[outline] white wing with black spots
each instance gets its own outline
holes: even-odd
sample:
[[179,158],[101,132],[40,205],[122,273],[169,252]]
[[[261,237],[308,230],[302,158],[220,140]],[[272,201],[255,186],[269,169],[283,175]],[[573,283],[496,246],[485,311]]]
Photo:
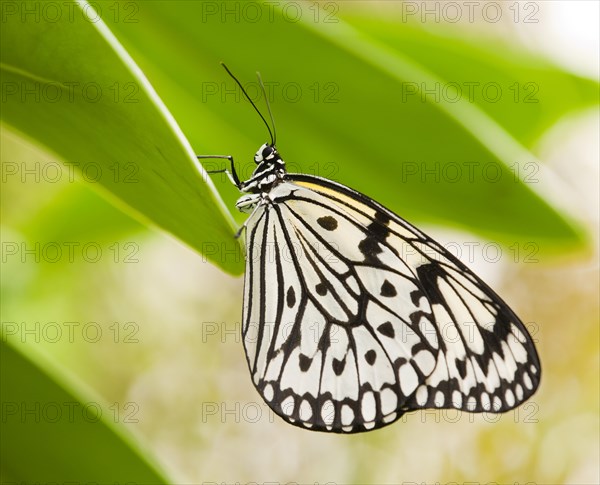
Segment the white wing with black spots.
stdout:
[[365,431],[391,423],[407,411],[430,407],[497,412],[510,410],[525,400],[536,390],[540,376],[539,361],[530,338],[520,320],[494,292],[445,249],[393,213],[359,193],[324,179],[303,175],[287,175],[284,181],[273,186],[246,224],[247,262],[243,324],[244,345],[253,382],[271,408],[288,422],[314,430],[341,432]]

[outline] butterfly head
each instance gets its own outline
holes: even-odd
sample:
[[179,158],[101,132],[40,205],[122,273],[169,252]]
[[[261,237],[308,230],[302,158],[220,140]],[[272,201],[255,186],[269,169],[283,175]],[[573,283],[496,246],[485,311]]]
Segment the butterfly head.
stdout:
[[276,147],[270,144],[266,143],[259,148],[254,157],[254,162],[258,165],[264,162],[269,163],[275,163],[279,161],[282,162]]
[[270,190],[272,186],[282,180],[285,176],[286,171],[285,167],[285,163],[281,158],[274,144],[265,143],[259,148],[254,157],[254,160],[257,165],[251,177],[248,181],[243,182],[240,188],[244,192],[252,192],[250,193],[264,192]]

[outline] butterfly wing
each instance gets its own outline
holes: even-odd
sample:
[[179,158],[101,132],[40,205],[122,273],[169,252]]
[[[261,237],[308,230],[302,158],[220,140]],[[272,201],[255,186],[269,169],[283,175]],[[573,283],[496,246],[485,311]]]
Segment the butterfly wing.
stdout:
[[270,408],[290,423],[315,430],[339,432],[365,431],[391,423],[407,411],[430,407],[497,412],[510,410],[531,396],[539,384],[540,368],[536,351],[522,322],[490,288],[444,248],[404,220],[362,194],[328,180],[294,173],[269,193],[269,202],[260,206],[247,225],[247,263],[243,325],[244,344],[253,381]]

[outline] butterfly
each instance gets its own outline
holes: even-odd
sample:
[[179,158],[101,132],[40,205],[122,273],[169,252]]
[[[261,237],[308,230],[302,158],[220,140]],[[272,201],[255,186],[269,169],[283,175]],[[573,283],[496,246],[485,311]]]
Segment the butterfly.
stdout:
[[224,66],[266,125],[272,140],[260,147],[254,157],[256,167],[249,180],[239,180],[232,156],[198,156],[202,158],[228,158],[232,169],[224,170],[243,195],[236,203],[237,208],[250,214],[237,235],[245,231],[246,261],[242,326],[242,337],[252,381],[269,407],[288,423],[310,430],[343,433],[363,432],[386,426],[410,411],[429,408],[498,413],[509,411],[533,396],[540,382],[541,366],[533,341],[521,320],[495,292],[444,247],[405,220],[366,195],[328,179],[305,174],[289,173],[275,143],[273,115],[267,104],[274,132],[235,76]]

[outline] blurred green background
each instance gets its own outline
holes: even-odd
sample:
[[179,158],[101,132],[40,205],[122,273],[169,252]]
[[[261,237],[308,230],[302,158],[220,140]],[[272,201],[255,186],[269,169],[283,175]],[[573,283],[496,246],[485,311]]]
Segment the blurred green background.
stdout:
[[[412,483],[416,482],[599,483],[598,289],[598,2],[213,2],[173,1],[27,2],[1,1],[2,146],[2,422],[0,479],[5,483],[70,482],[203,483]],[[237,190],[221,175],[207,176],[193,154],[233,154],[241,176],[251,174],[253,153],[268,137],[265,127],[218,63],[226,62],[264,110],[254,71],[262,72],[277,125],[278,146],[291,171],[322,175],[362,191],[428,231],[497,289],[528,325],[542,357],[543,375],[540,391],[525,406],[501,416],[422,411],[379,431],[353,436],[332,436],[295,429],[271,414],[250,382],[240,337],[243,255],[232,235],[245,216],[234,211]],[[208,171],[224,166],[219,160],[206,160]]]

